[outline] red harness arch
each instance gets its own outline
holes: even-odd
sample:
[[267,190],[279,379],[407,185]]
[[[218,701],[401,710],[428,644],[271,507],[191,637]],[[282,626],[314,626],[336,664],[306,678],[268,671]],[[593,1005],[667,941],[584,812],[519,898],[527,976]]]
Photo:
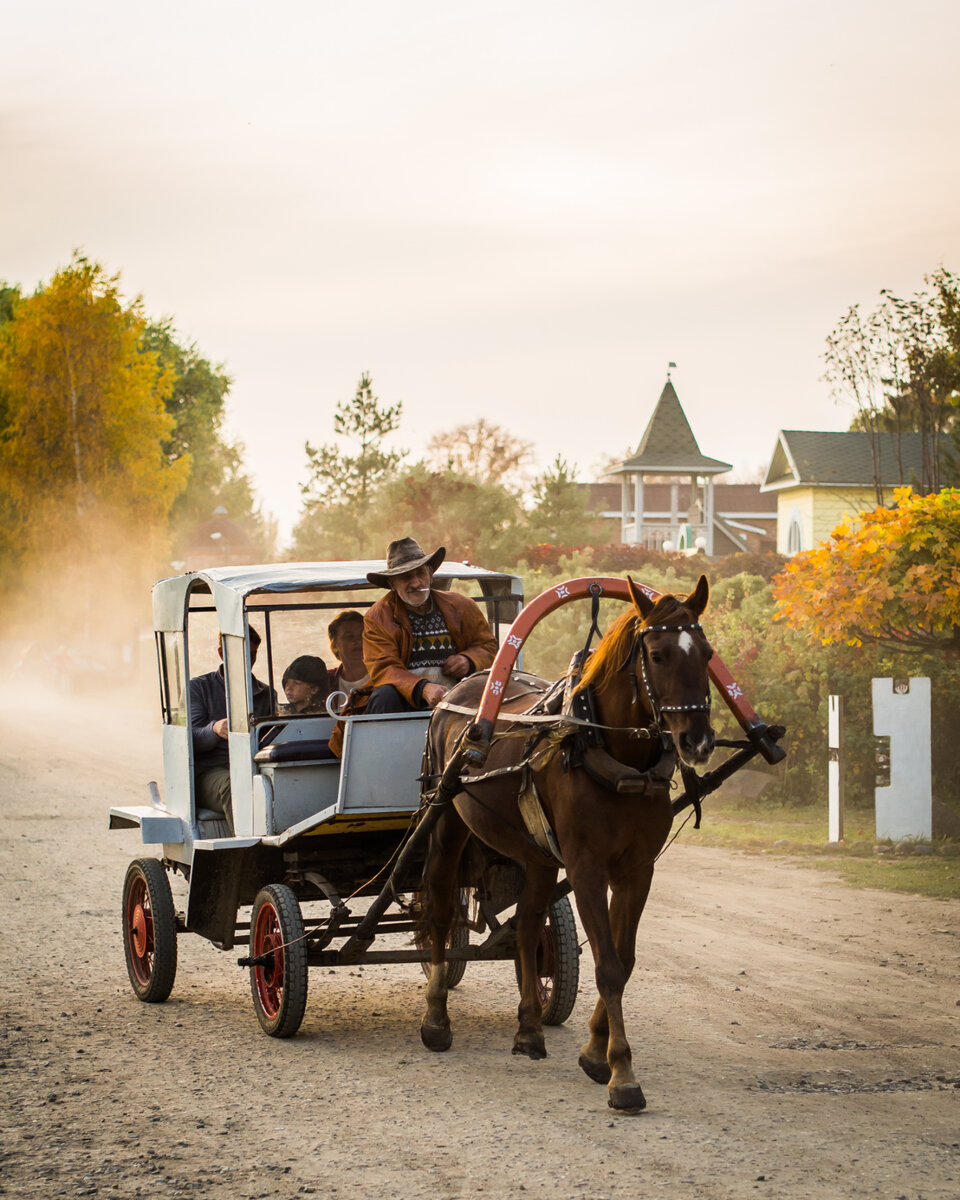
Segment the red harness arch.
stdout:
[[[590,588],[601,587],[600,596],[630,601],[630,594],[626,580],[614,577],[581,577],[557,585],[542,593],[524,607],[511,625],[491,667],[476,716],[477,741],[489,743],[500,707],[502,697],[519,652],[534,626],[546,615],[572,600],[590,598],[597,593]],[[709,675],[726,703],[747,735],[768,762],[774,763],[782,760],[786,753],[768,734],[768,726],[762,721],[721,659],[715,652],[708,663]],[[654,601],[662,594],[646,585],[637,583],[638,588]]]

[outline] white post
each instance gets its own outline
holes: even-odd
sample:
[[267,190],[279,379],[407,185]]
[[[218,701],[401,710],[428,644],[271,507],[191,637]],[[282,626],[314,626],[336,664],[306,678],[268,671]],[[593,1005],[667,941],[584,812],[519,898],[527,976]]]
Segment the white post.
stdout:
[[626,472],[621,475],[621,525],[620,540],[624,545],[627,541],[627,529],[630,499],[630,477]]
[[644,545],[644,481],[642,472],[638,472],[635,478],[635,527],[634,544]]
[[838,695],[828,695],[828,841],[833,844],[843,841],[844,800],[843,787],[843,774],[841,756],[841,743],[843,720],[843,697]]
[[908,679],[874,678],[872,682],[874,736],[887,736],[890,740],[890,784],[875,788],[876,830],[878,838],[911,838],[930,839],[932,834],[931,683],[927,677],[912,677]]

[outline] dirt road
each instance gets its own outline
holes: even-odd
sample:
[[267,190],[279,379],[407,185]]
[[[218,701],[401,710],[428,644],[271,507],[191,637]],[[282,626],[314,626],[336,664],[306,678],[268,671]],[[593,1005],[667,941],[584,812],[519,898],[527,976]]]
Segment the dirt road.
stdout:
[[637,1197],[869,1197],[956,1200],[960,1186],[960,904],[884,893],[850,891],[824,874],[775,859],[676,844],[661,862],[639,938],[639,968],[625,999],[628,1030],[650,1107],[642,1116],[615,1116],[575,1062],[594,995],[590,960],[583,958],[580,1000],[567,1026],[547,1031],[548,1059],[537,1063],[510,1056],[517,996],[509,965],[472,966],[452,999],[455,1045],[445,1056],[424,1051],[417,1036],[424,978],[410,966],[314,972],[302,1033],[288,1042],[267,1039],[253,1016],[246,973],[207,943],[184,936],[176,987],[164,1006],[141,1005],[128,988],[119,929],[120,889],[127,862],[143,852],[137,831],[106,832],[109,802],[145,803],[144,781],[159,777],[159,738],[150,713],[93,700],[72,715],[50,704],[32,706],[28,717],[0,711],[0,1087],[2,1091],[0,1189],[6,1196],[217,1197],[451,1198],[484,1196],[550,1200]]

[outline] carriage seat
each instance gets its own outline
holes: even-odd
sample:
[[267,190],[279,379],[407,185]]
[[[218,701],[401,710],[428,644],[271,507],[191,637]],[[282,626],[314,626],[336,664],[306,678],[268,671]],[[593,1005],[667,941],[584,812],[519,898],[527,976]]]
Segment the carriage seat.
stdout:
[[261,763],[313,762],[319,760],[336,760],[337,756],[330,750],[328,739],[311,739],[310,740],[294,741],[271,744],[258,751],[254,756],[254,762]]
[[198,808],[196,814],[197,821],[202,838],[228,838],[233,836],[234,832],[229,822],[223,813],[207,808]]

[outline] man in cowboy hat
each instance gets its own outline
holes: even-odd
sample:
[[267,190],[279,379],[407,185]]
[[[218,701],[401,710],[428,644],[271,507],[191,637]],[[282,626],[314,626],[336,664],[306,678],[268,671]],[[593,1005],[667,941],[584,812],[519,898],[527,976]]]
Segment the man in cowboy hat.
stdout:
[[364,619],[363,656],[373,688],[366,712],[370,714],[435,708],[449,687],[472,672],[490,667],[499,647],[482,612],[474,601],[457,593],[431,589],[432,576],[445,557],[444,546],[427,555],[413,538],[405,537],[389,543],[385,570],[367,573],[368,581],[391,590],[368,610]]

